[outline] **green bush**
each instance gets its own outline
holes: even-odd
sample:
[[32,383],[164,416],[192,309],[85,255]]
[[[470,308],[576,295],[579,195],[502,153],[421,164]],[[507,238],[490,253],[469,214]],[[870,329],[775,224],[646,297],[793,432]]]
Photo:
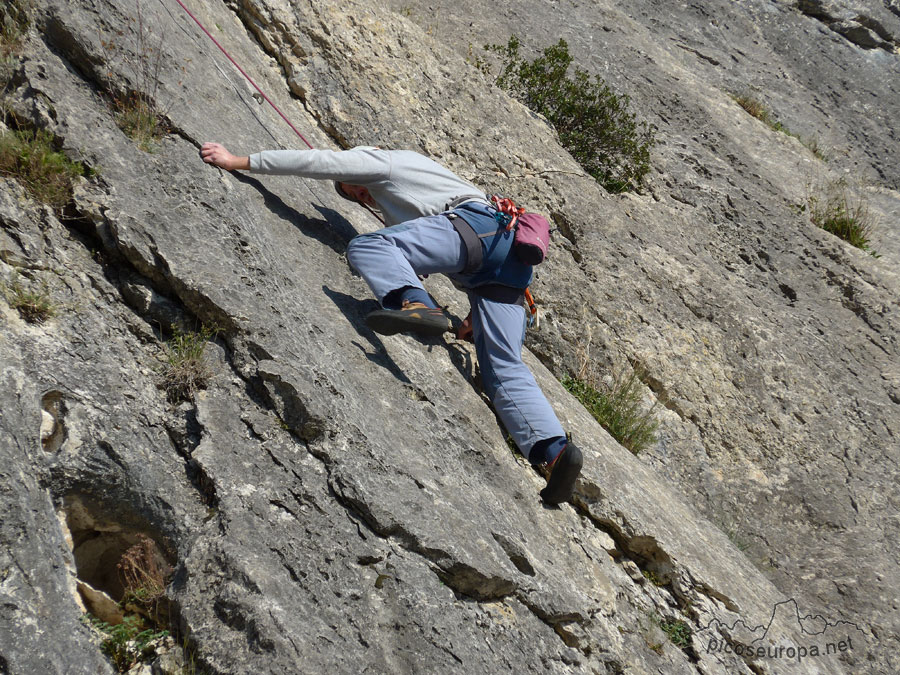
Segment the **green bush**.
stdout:
[[623,446],[635,454],[655,443],[658,424],[653,414],[653,408],[645,409],[641,383],[636,372],[632,372],[629,376],[616,378],[611,385],[605,386],[595,381],[566,376],[562,380],[563,386],[578,399],[599,423]]
[[814,224],[875,257],[880,257],[869,245],[870,231],[875,221],[869,212],[867,201],[855,191],[851,190],[846,180],[841,179],[827,184],[818,189],[818,193],[808,197],[809,215]]
[[[484,48],[499,54],[504,59],[496,83],[534,111],[544,116],[555,128],[562,144],[582,166],[589,173],[610,192],[618,193],[638,189],[650,168],[650,150],[654,142],[653,131],[646,122],[638,123],[629,108],[629,96],[616,94],[599,76],[592,76],[585,70],[575,67],[571,78],[567,73],[573,59],[564,40],[544,49],[542,55],[529,62],[519,55],[520,41],[513,35],[505,47],[499,44]],[[483,63],[476,59],[476,65],[483,68]]]
[[53,150],[53,134],[43,130],[4,131],[0,136],[0,175],[15,177],[33,198],[59,210],[67,203],[70,197],[73,179],[86,173],[81,163],[71,161],[63,153]]

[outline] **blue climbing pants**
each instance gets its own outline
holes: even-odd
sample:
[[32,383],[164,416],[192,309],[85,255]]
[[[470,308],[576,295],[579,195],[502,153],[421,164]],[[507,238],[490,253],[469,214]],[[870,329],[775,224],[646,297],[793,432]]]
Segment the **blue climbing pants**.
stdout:
[[[472,309],[473,336],[484,387],[501,421],[522,453],[531,461],[542,462],[545,458],[529,457],[531,450],[536,443],[553,438],[565,438],[565,432],[522,357],[526,323],[524,306],[491,301],[469,290],[468,294]],[[347,254],[350,263],[366,281],[379,301],[388,309],[398,309],[400,304],[384,305],[385,298],[397,296],[391,292],[408,287],[424,289],[417,275],[443,273],[451,277],[464,270],[468,255],[461,238],[448,218],[442,215],[424,217],[374,232],[357,236],[349,244]]]

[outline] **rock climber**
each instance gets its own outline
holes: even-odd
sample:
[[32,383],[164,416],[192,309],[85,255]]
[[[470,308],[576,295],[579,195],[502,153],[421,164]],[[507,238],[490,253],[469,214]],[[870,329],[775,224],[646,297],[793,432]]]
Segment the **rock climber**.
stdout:
[[410,331],[425,335],[440,335],[451,329],[449,320],[421,284],[419,275],[443,273],[467,293],[471,305],[470,326],[485,389],[500,419],[524,456],[534,465],[547,464],[551,474],[541,496],[546,503],[557,504],[570,500],[583,460],[581,451],[570,440],[521,356],[527,321],[522,297],[531,280],[532,270],[511,251],[512,234],[496,226],[496,209],[483,192],[433,160],[412,151],[359,147],[344,151],[316,150],[267,150],[248,156],[235,156],[219,143],[204,143],[201,150],[202,161],[227,170],[244,170],[265,174],[290,175],[333,181],[339,196],[379,210],[387,228],[357,236],[348,244],[347,259],[368,284],[383,308],[370,313],[365,320],[372,330],[384,336]]

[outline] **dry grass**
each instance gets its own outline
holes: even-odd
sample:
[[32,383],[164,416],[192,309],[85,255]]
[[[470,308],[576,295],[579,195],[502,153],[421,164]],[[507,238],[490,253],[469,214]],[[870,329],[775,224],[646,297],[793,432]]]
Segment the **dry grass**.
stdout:
[[163,36],[156,36],[151,26],[145,21],[140,0],[135,3],[136,15],[131,21],[131,44],[125,47],[120,41],[125,35],[124,31],[119,31],[116,36],[100,40],[108,67],[107,80],[113,81],[113,66],[119,63],[131,81],[131,88],[124,93],[114,91],[115,87],[109,85],[108,92],[117,126],[145,152],[151,153],[155,151],[158,143],[167,132],[167,127],[164,121],[165,112],[157,102],[160,92]]

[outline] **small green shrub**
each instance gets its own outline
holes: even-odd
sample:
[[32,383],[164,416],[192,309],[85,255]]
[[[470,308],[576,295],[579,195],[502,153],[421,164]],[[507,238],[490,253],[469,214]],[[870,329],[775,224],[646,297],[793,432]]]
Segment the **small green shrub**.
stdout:
[[630,375],[616,377],[610,386],[602,384],[595,376],[584,379],[566,375],[562,380],[563,386],[578,399],[599,423],[622,445],[635,454],[655,443],[658,424],[655,418],[653,407],[645,409],[641,382],[636,372],[632,371]]
[[127,616],[119,625],[111,625],[95,617],[88,615],[88,622],[104,636],[100,649],[108,656],[118,671],[122,673],[126,672],[139,662],[146,660],[153,654],[154,649],[153,642],[169,635],[168,631],[148,628],[145,622],[138,616],[133,615]]
[[211,375],[210,371],[203,358],[206,344],[218,332],[213,328],[205,326],[199,332],[191,331],[183,332],[175,328],[173,336],[166,344],[165,353],[165,363],[162,371],[163,387],[170,402],[176,402],[184,400],[192,400],[195,393],[205,387]]
[[856,190],[851,190],[846,180],[842,179],[824,184],[816,193],[808,196],[809,217],[814,224],[875,257],[880,257],[869,245],[869,238],[874,219],[870,214],[867,201]]
[[659,623],[660,628],[665,632],[669,639],[673,644],[681,649],[688,649],[691,645],[691,638],[692,632],[690,626],[682,620],[673,620],[664,620]]
[[[562,144],[583,167],[591,175],[609,191],[616,193],[639,189],[650,168],[650,151],[654,143],[653,131],[646,122],[638,123],[633,112],[629,111],[629,96],[616,94],[599,76],[592,76],[585,70],[575,67],[571,78],[567,73],[573,59],[564,40],[544,49],[542,55],[529,62],[519,55],[520,41],[513,35],[506,45],[485,46],[486,50],[493,51],[502,57],[502,65],[496,83],[531,109],[545,117],[557,131]],[[485,64],[476,58],[476,66],[486,72]]]
[[10,306],[18,311],[21,317],[26,321],[30,323],[40,324],[53,316],[56,312],[56,304],[52,301],[46,281],[42,283],[38,290],[30,290],[24,286],[19,276],[15,275],[10,283],[2,283],[1,291]]
[[53,134],[43,130],[18,130],[3,132],[0,136],[0,175],[15,177],[32,197],[58,210],[64,206],[70,198],[73,180],[86,172],[80,163],[71,161],[63,153],[53,150]]

